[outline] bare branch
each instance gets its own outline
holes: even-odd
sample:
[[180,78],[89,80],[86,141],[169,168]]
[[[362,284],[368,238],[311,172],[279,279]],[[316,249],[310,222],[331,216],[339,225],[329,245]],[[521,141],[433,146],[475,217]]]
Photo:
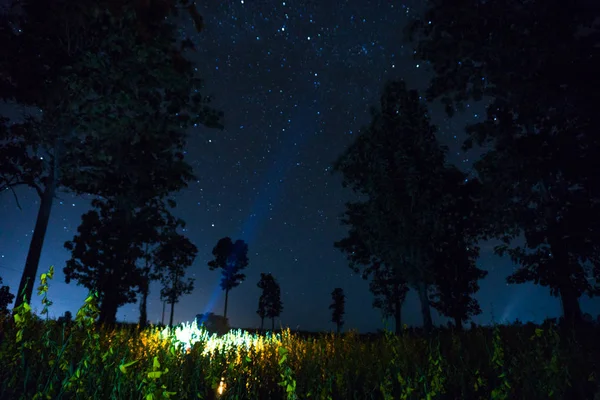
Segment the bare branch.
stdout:
[[22,207],[20,205],[18,198],[14,189],[14,186],[11,186],[10,189],[12,192],[14,196],[16,203],[17,206],[20,211],[22,211]]

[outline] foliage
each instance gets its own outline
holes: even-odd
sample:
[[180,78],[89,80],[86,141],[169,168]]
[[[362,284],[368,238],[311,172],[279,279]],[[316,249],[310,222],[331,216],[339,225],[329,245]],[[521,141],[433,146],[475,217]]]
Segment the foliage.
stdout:
[[257,285],[258,288],[263,289],[259,298],[258,308],[256,312],[261,319],[261,325],[260,330],[264,329],[264,319],[267,315],[268,300],[274,287],[274,278],[271,273],[261,273],[261,277]]
[[342,288],[335,288],[332,293],[332,303],[329,307],[332,311],[332,317],[331,321],[336,324],[337,332],[338,334],[341,328],[344,324],[343,316],[345,312],[345,296],[344,292]]
[[6,285],[2,285],[3,281],[1,276],[0,279],[0,315],[2,315],[8,313],[8,309],[9,305],[13,302],[15,296],[11,293],[10,292],[10,288]]
[[438,240],[438,250],[434,258],[435,270],[435,283],[430,294],[431,305],[442,315],[452,318],[456,328],[461,329],[462,323],[467,321],[470,317],[482,313],[478,302],[473,296],[479,289],[478,281],[486,277],[488,272],[477,267],[476,263],[479,256],[479,248],[476,242],[477,234],[483,230],[481,224],[479,206],[480,184],[477,180],[470,181],[465,174],[454,168],[447,166],[444,192],[446,196],[446,212],[442,217],[446,226],[446,235]]
[[[239,330],[220,336],[212,335],[195,324],[162,329],[151,327],[143,330],[109,329],[93,324],[98,311],[95,305],[96,298],[92,293],[77,314],[73,326],[60,325],[53,321],[35,320],[27,302],[21,304],[13,319],[1,320],[5,339],[0,342],[0,397],[41,399],[54,398],[85,398],[91,400],[113,398],[151,399],[164,398],[193,399],[296,399],[300,398],[409,399],[433,399],[456,398],[483,399],[521,398],[534,399],[593,398],[599,394],[597,359],[600,353],[597,341],[591,340],[582,343],[583,347],[562,348],[554,324],[477,328],[456,334],[441,329],[425,340],[419,333],[406,330],[401,334],[367,338],[352,332],[342,335],[318,334],[311,338],[302,338],[286,329],[280,334],[258,335]],[[584,388],[583,397],[573,397],[570,386],[580,385]],[[582,361],[573,362],[575,351],[583,356]],[[595,330],[589,332],[590,339],[599,333]]]
[[[432,324],[428,301],[428,287],[433,283],[434,277],[432,265],[436,239],[444,234],[440,220],[445,210],[443,200],[445,149],[438,144],[435,135],[436,128],[430,124],[426,106],[421,102],[417,91],[408,89],[403,81],[387,82],[381,97],[381,110],[372,110],[372,120],[370,125],[362,130],[356,139],[334,164],[334,170],[343,173],[343,185],[351,188],[357,193],[367,197],[366,201],[347,204],[342,223],[351,226],[350,237],[334,244],[348,255],[352,262],[368,266],[362,276],[368,276],[379,268],[388,267],[398,286],[404,281],[418,290],[424,324],[429,330]],[[358,256],[351,254],[358,248],[360,252]]]
[[[170,246],[161,230],[175,223],[181,225],[180,221],[173,221],[163,202],[153,198],[149,202],[138,207],[130,203],[126,207],[114,200],[93,200],[91,205],[95,208],[82,216],[82,222],[78,229],[78,233],[72,240],[65,243],[65,247],[72,253],[64,269],[66,283],[76,279],[78,285],[98,291],[101,305],[101,322],[113,323],[119,306],[136,301],[136,289],[146,285],[144,271],[138,267],[137,260],[145,257],[144,248],[146,244],[161,244]],[[162,254],[163,258],[159,254],[157,259],[163,259],[166,254]],[[177,262],[188,260],[177,258]],[[180,250],[185,253],[187,247]]]
[[208,262],[209,269],[212,271],[218,268],[222,270],[221,288],[226,292],[224,316],[227,317],[227,306],[228,294],[230,290],[238,286],[245,278],[245,274],[239,272],[247,266],[249,261],[247,256],[248,246],[243,240],[237,240],[234,244],[230,237],[224,237],[218,241],[212,251],[214,259]]
[[395,320],[396,333],[400,333],[402,325],[402,307],[409,289],[406,280],[400,276],[397,272],[385,265],[380,268],[376,269],[369,284],[369,288],[374,296],[372,307],[380,309],[384,318],[392,316]]
[[161,276],[161,280],[163,287],[161,290],[161,299],[171,305],[171,312],[169,325],[172,326],[173,322],[174,306],[184,294],[190,294],[194,288],[194,278],[189,278],[184,282],[185,269],[193,264],[195,258],[198,251],[196,246],[187,238],[173,230],[165,232],[156,252],[157,262],[155,265],[158,271],[164,271]]
[[274,330],[274,318],[279,316],[283,310],[283,305],[281,299],[280,287],[276,280],[271,273],[261,273],[261,278],[257,285],[262,291],[259,301],[259,307],[257,312],[261,318],[261,330],[263,329],[264,317],[271,318],[272,322],[272,330]]
[[[435,0],[430,2],[423,18],[415,21],[408,29],[409,37],[415,44],[415,58],[429,62],[436,73],[426,94],[430,100],[441,99],[450,115],[463,108],[468,101],[488,98],[485,119],[467,127],[468,138],[463,147],[469,148],[474,144],[485,146],[487,151],[475,165],[484,187],[487,222],[487,235],[501,238],[505,242],[495,250],[499,254],[507,253],[520,268],[507,279],[509,283],[533,282],[550,288],[551,294],[561,296],[565,318],[572,323],[580,321],[581,313],[578,301],[582,294],[594,295],[598,293],[600,251],[598,231],[598,201],[600,186],[595,172],[599,169],[598,151],[600,147],[597,132],[600,127],[594,105],[600,101],[599,92],[594,89],[600,82],[597,72],[600,68],[600,36],[593,2],[578,1],[566,9],[562,2],[535,0],[524,2],[510,0],[487,2],[465,0],[457,3]],[[512,245],[512,239],[522,234],[526,242],[521,246]]]
[[[209,107],[210,98],[201,95],[202,82],[191,62],[185,59],[185,46],[177,46],[176,25],[165,18],[174,10],[175,1],[141,2],[121,1],[81,2],[33,0],[23,3],[2,18],[0,25],[0,42],[8,44],[0,49],[0,92],[5,99],[34,110],[36,114],[26,113],[17,124],[4,119],[0,135],[12,138],[0,148],[3,164],[0,188],[27,185],[36,190],[41,200],[39,213],[19,290],[35,277],[53,200],[58,189],[105,196],[120,194],[140,182],[133,190],[142,192],[155,184],[150,194],[165,193],[181,188],[193,177],[190,166],[183,161],[183,150],[186,140],[185,128],[202,124],[212,127],[220,127],[221,114]],[[198,27],[203,24],[193,4],[186,4]],[[156,172],[165,169],[178,173],[162,175]],[[32,288],[30,284],[25,298],[30,299]]]

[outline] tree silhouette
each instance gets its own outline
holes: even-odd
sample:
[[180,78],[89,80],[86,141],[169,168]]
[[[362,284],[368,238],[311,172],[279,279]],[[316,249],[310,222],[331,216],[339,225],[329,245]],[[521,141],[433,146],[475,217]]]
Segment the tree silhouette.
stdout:
[[475,265],[479,252],[475,245],[468,246],[463,243],[450,242],[443,245],[440,251],[440,261],[436,268],[436,278],[431,297],[431,305],[441,314],[453,319],[455,328],[462,330],[462,323],[468,321],[470,317],[481,314],[481,309],[477,300],[471,296],[479,290],[478,281],[486,276],[488,272],[480,269]]
[[10,293],[10,288],[6,285],[2,285],[3,281],[1,277],[0,278],[0,316],[7,314],[9,305],[11,304],[16,296]]
[[283,310],[283,305],[281,300],[280,287],[276,280],[271,273],[261,273],[261,278],[257,285],[258,287],[262,289],[262,293],[259,299],[259,304],[257,313],[261,318],[261,330],[264,328],[264,317],[271,318],[272,324],[272,330],[274,330],[274,318],[279,316]]
[[159,280],[164,277],[166,272],[164,268],[160,268],[159,265],[165,265],[165,260],[161,260],[159,252],[160,249],[159,244],[169,239],[169,232],[178,228],[184,228],[186,223],[182,220],[174,217],[166,207],[167,205],[173,208],[177,204],[171,199],[167,199],[166,204],[162,202],[158,203],[153,213],[148,214],[144,222],[147,225],[145,242],[143,246],[143,254],[141,258],[142,265],[137,267],[140,269],[140,284],[138,288],[140,316],[139,317],[139,324],[142,328],[146,326],[148,321],[147,314],[147,299],[149,295],[149,288],[151,281]]
[[262,291],[261,295],[259,298],[257,313],[261,319],[261,330],[265,329],[264,328],[264,318],[266,317],[267,313],[268,300],[270,293],[274,287],[274,280],[273,276],[269,273],[261,273],[261,277],[257,285]]
[[[36,115],[25,112],[20,121],[11,125],[6,118],[1,118],[0,139],[0,192],[23,185],[33,188],[40,197],[39,209],[19,289],[20,294],[29,280],[25,293],[25,301],[30,301],[53,201],[58,190],[63,189],[79,194],[86,193],[100,195],[97,185],[106,180],[105,171],[127,171],[123,161],[132,161],[131,153],[144,159],[144,166],[181,164],[186,128],[195,124],[218,127],[221,115],[207,106],[209,99],[199,94],[201,84],[192,64],[182,57],[183,49],[177,47],[175,26],[164,18],[152,19],[142,12],[149,9],[133,2],[71,2],[33,0],[19,5],[19,12],[5,15],[0,22],[0,42],[7,44],[0,47],[0,94],[3,100],[13,101],[27,109],[44,110]],[[147,139],[161,147],[151,153],[132,153],[121,147],[125,141],[132,143]],[[190,166],[182,169],[182,178],[171,183],[172,188],[192,178]],[[154,33],[153,41],[139,40],[144,30]],[[171,13],[170,6],[163,9],[152,7],[153,15]],[[19,296],[14,306],[19,306],[23,298]],[[139,180],[139,176],[131,175],[133,181]],[[130,12],[135,5],[139,13]]]
[[169,322],[169,326],[173,326],[174,306],[182,295],[191,293],[194,288],[194,279],[189,277],[187,281],[182,280],[185,276],[185,269],[192,265],[198,251],[195,245],[186,238],[178,233],[173,229],[164,233],[156,253],[155,264],[158,276],[160,274],[163,287],[161,290],[161,299],[171,305],[171,309]]
[[375,298],[373,302],[373,307],[380,309],[385,317],[393,316],[395,323],[395,333],[400,335],[402,328],[402,307],[409,289],[407,283],[397,271],[386,266],[382,265],[374,271],[373,277],[369,285],[370,290],[374,294]]
[[344,325],[343,315],[345,314],[345,296],[342,288],[335,288],[332,293],[332,303],[329,307],[332,311],[332,318],[331,322],[335,323],[337,332],[339,335],[341,327]]
[[124,304],[136,302],[136,290],[144,286],[143,269],[138,267],[137,260],[144,257],[144,246],[149,243],[156,243],[157,237],[156,230],[162,228],[158,224],[165,221],[156,214],[166,211],[159,200],[155,199],[141,207],[124,207],[123,202],[114,200],[95,200],[91,201],[94,209],[82,215],[82,222],[78,228],[78,233],[72,240],[65,243],[65,248],[71,251],[71,259],[67,261],[64,271],[66,284],[75,279],[77,284],[99,292],[100,310],[99,322],[110,324],[115,322],[117,309]]
[[276,280],[273,277],[273,287],[268,296],[266,300],[267,301],[266,316],[271,319],[272,325],[272,331],[274,331],[274,319],[280,316],[283,310],[283,304],[282,304],[280,287]]
[[[425,16],[409,25],[408,38],[416,43],[415,58],[430,62],[435,73],[427,93],[431,101],[441,99],[450,115],[463,108],[466,102],[487,96],[492,99],[486,109],[486,118],[467,127],[466,150],[476,144],[489,149],[475,165],[485,190],[488,228],[483,238],[497,237],[505,242],[496,248],[497,255],[507,253],[520,268],[506,279],[510,283],[533,282],[550,288],[550,294],[561,297],[564,319],[568,326],[576,326],[581,320],[580,297],[585,293],[591,296],[598,293],[600,246],[598,202],[600,187],[596,174],[600,167],[598,132],[600,126],[595,105],[600,102],[600,93],[595,89],[600,83],[600,33],[593,26],[597,13],[592,8],[596,2],[577,2],[567,9],[558,1],[486,2],[465,1],[459,4],[436,0],[429,2]],[[513,238],[524,236],[525,245],[513,246]]]
[[57,321],[58,323],[63,324],[71,324],[71,323],[73,319],[72,317],[72,313],[69,311],[65,311],[64,315],[59,317]]
[[225,296],[224,317],[227,317],[228,294],[230,290],[236,287],[245,279],[245,275],[241,271],[247,266],[249,261],[247,256],[248,248],[247,244],[242,240],[237,240],[234,244],[230,237],[224,237],[218,241],[217,245],[213,248],[212,253],[215,258],[207,263],[211,271],[218,268],[222,270],[222,277],[220,285],[225,292]]
[[[77,285],[83,286],[90,290],[98,291],[100,306],[99,323],[113,324],[116,320],[117,309],[124,304],[135,302],[135,293],[134,288],[140,284],[140,274],[134,262],[143,254],[134,244],[135,236],[132,231],[130,223],[124,223],[126,218],[123,214],[114,209],[113,205],[96,200],[92,202],[94,209],[82,215],[82,221],[72,241],[65,242],[65,248],[71,251],[71,257],[64,268],[65,280],[67,284],[72,280],[77,280]],[[129,240],[122,240],[125,236]]]
[[[357,193],[368,198],[364,201],[347,204],[343,224],[351,226],[350,241],[337,242],[336,246],[348,254],[352,247],[361,242],[366,255],[360,259],[360,264],[374,267],[385,265],[398,271],[398,275],[416,289],[419,297],[425,330],[430,331],[432,327],[428,291],[434,279],[433,264],[436,237],[442,236],[443,225],[438,221],[443,208],[440,198],[444,177],[445,149],[439,145],[435,137],[435,127],[430,124],[426,106],[419,100],[419,93],[414,90],[407,90],[405,82],[388,82],[381,97],[381,110],[372,110],[373,117],[370,126],[362,130],[354,142],[335,163],[333,170],[342,173],[344,186],[349,186]],[[364,273],[370,274],[375,270],[368,267]],[[351,253],[348,260],[353,261]]]

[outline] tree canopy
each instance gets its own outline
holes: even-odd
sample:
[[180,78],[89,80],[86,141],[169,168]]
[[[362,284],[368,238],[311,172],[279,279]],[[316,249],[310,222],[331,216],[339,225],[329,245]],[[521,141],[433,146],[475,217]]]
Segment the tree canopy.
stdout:
[[[403,81],[391,81],[384,86],[380,110],[372,109],[372,123],[362,130],[356,139],[334,164],[334,170],[343,173],[343,185],[366,197],[365,201],[347,204],[342,224],[351,226],[349,236],[344,240],[336,242],[336,246],[346,252],[353,267],[359,264],[366,265],[362,275],[368,276],[384,266],[389,268],[397,284],[406,282],[417,290],[421,302],[424,325],[428,331],[432,326],[428,296],[429,286],[434,283],[433,258],[436,247],[436,238],[444,234],[440,216],[445,212],[443,198],[445,171],[445,149],[439,145],[435,136],[436,128],[430,124],[426,104],[420,100],[418,92],[407,88]],[[387,275],[380,272],[379,277]]]
[[[478,144],[490,149],[474,164],[485,192],[484,208],[487,222],[484,237],[498,237],[505,243],[495,249],[498,254],[508,253],[520,268],[507,279],[509,283],[531,282],[549,287],[551,294],[561,297],[564,317],[570,325],[582,319],[579,300],[582,294],[597,295],[600,272],[598,201],[600,186],[596,173],[600,168],[598,154],[600,143],[597,133],[600,127],[595,107],[600,101],[600,93],[594,88],[600,85],[600,32],[592,1],[576,1],[567,6],[558,1],[506,1],[483,2],[472,0],[453,2],[436,0],[429,2],[425,15],[411,24],[407,30],[408,38],[415,43],[415,58],[429,62],[435,72],[426,96],[431,100],[442,99],[449,115],[463,109],[466,102],[487,99],[486,118],[467,127],[466,149]],[[512,240],[521,235],[525,244],[519,245]]]
[[249,260],[247,255],[248,249],[248,245],[242,240],[238,240],[234,243],[229,237],[224,237],[217,242],[212,252],[214,259],[208,262],[209,270],[221,269],[222,273],[222,277],[220,285],[226,294],[225,298],[224,317],[227,318],[227,311],[228,295],[230,290],[236,287],[245,279],[245,275],[241,271],[247,267]]
[[[5,155],[0,180],[0,188],[13,188],[19,185],[31,186],[40,196],[40,208],[19,290],[30,280],[25,299],[30,299],[54,197],[58,189],[107,197],[121,195],[132,182],[142,183],[134,189],[151,197],[177,190],[193,177],[190,166],[183,161],[183,147],[186,141],[186,128],[202,124],[211,127],[219,127],[222,114],[209,107],[210,98],[201,94],[202,82],[195,67],[185,57],[186,47],[178,43],[175,25],[165,17],[171,14],[177,4],[187,7],[201,26],[201,19],[191,4],[169,1],[137,2],[35,1],[19,2],[0,22],[0,41],[5,44],[0,50],[0,92],[4,99],[38,111],[34,114],[25,114],[20,122],[10,122],[4,117],[0,134],[9,141],[1,141],[0,155]],[[156,172],[165,168],[177,174],[162,175]]]

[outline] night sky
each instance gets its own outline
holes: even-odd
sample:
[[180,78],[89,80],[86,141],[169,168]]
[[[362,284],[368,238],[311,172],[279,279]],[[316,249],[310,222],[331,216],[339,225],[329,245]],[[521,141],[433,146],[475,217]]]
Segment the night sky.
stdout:
[[[191,56],[206,81],[206,94],[215,95],[214,107],[225,112],[225,130],[191,129],[186,158],[194,167],[198,180],[176,195],[178,205],[175,214],[187,222],[186,234],[200,251],[188,274],[196,278],[194,293],[183,297],[175,308],[174,322],[191,321],[196,314],[208,311],[223,313],[224,292],[219,289],[220,271],[209,271],[207,266],[213,246],[224,236],[248,241],[250,261],[244,282],[230,292],[228,315],[232,326],[252,328],[261,325],[256,312],[260,291],[256,285],[262,272],[272,272],[281,287],[284,308],[280,323],[296,330],[333,330],[329,306],[333,289],[341,286],[347,295],[344,329],[356,328],[362,332],[383,328],[380,310],[371,308],[372,298],[367,282],[351,272],[344,255],[333,247],[333,242],[345,236],[346,229],[338,222],[345,202],[353,199],[353,193],[341,187],[341,176],[331,174],[331,164],[354,139],[359,129],[370,121],[368,106],[377,105],[385,80],[403,78],[411,88],[424,89],[429,78],[427,66],[412,60],[412,49],[402,41],[402,27],[419,12],[411,2],[369,1],[209,1],[202,1],[199,7],[207,28],[198,36],[188,20],[182,26],[182,34],[191,34],[198,48]],[[478,322],[525,320],[539,321],[560,314],[560,300],[549,295],[548,289],[528,284],[507,286],[504,278],[513,271],[511,261],[492,254],[493,243],[481,243],[480,267],[490,272],[477,295],[484,313],[474,319]],[[57,274],[50,284],[51,316],[57,317],[67,310],[75,313],[85,298],[88,289],[65,283],[62,268],[70,255],[62,245],[73,238],[82,214],[90,208],[90,199],[59,193],[53,209],[37,276],[54,264]],[[19,210],[10,191],[0,194],[0,274],[13,293],[17,290],[40,202],[32,189],[19,188],[17,192],[23,211]],[[465,154],[460,151],[464,126],[483,115],[482,104],[471,104],[466,113],[448,120],[438,105],[431,108],[432,121],[439,127],[439,141],[449,147],[448,160],[468,172],[476,152]],[[411,290],[403,307],[403,323],[421,325],[421,319],[417,297]],[[157,284],[151,287],[148,312],[151,322],[160,321],[162,309]],[[118,320],[138,321],[138,304],[129,304],[119,309]],[[582,298],[582,310],[597,315],[600,301]],[[41,311],[41,304],[34,292],[33,308]],[[433,309],[434,323],[445,323]]]

